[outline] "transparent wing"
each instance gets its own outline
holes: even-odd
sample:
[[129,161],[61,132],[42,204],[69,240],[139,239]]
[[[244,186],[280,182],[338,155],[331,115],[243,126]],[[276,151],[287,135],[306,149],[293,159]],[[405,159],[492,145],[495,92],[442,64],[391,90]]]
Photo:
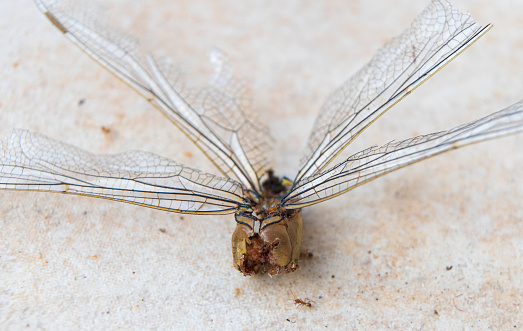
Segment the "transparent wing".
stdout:
[[112,155],[96,155],[67,144],[24,130],[14,130],[11,136],[2,142],[0,153],[0,189],[45,191],[98,197],[130,203],[163,210],[185,213],[204,214],[224,214],[236,212],[240,208],[249,208],[243,198],[243,189],[240,183],[191,169],[166,158],[148,152],[134,151]]
[[35,0],[36,5],[61,32],[95,60],[137,91],[149,101],[186,134],[203,152],[227,178],[236,178],[247,187],[260,192],[259,178],[267,166],[273,142],[265,126],[255,121],[253,115],[248,113],[250,102],[245,84],[233,79],[233,73],[224,54],[217,50],[211,52],[210,59],[216,71],[209,86],[198,90],[187,89],[178,76],[173,80],[152,55],[140,56],[137,51],[136,42],[105,26],[99,15],[91,17],[81,9],[81,2],[76,1],[71,4],[66,1]]
[[352,155],[347,160],[324,172],[304,179],[296,184],[292,190],[283,198],[281,204],[288,209],[300,208],[310,205],[335,197],[363,184],[395,170],[444,152],[470,144],[523,131],[523,100],[514,105],[476,121],[460,126],[450,130],[416,137],[398,142],[392,142],[380,147],[375,146]]
[[329,163],[365,129],[384,113],[439,70],[485,33],[491,26],[483,27],[473,21],[469,15],[458,11],[445,1],[433,1],[413,22],[410,27],[399,36],[391,40],[376,53],[369,63],[330,95],[323,104],[320,114],[315,123],[308,144],[308,151],[303,166],[296,177],[295,182],[323,171]]

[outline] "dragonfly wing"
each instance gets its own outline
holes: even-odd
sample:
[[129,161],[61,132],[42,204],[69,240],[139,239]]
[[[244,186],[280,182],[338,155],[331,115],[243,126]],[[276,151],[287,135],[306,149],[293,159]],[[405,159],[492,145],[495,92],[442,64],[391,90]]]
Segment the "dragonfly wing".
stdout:
[[[215,69],[215,75],[208,86],[198,90],[187,89],[178,76],[174,81],[152,55],[141,56],[137,50],[137,42],[104,25],[103,21],[99,16],[93,17],[78,8],[82,5],[76,2],[71,8],[57,1],[35,0],[36,5],[53,24],[67,37],[100,64],[129,85],[156,107],[191,139],[227,178],[236,178],[246,186],[256,191],[260,190],[259,175],[264,172],[269,162],[267,155],[271,149],[273,142],[266,127],[255,120],[253,115],[249,113],[245,84],[233,78],[233,73],[223,53],[215,50],[211,53],[211,62]],[[190,103],[195,98],[196,103]]]
[[365,129],[384,113],[434,74],[484,34],[491,26],[482,26],[474,22],[468,14],[462,13],[453,8],[448,2],[435,0],[413,22],[409,28],[397,37],[392,39],[375,54],[371,61],[341,86],[328,96],[314,125],[308,144],[308,152],[303,166],[296,178],[295,182],[323,171],[329,163]]
[[481,119],[455,128],[450,130],[416,137],[397,142],[391,142],[380,147],[375,146],[362,151],[351,156],[346,160],[327,171],[304,179],[296,184],[290,192],[282,200],[282,205],[288,209],[300,208],[320,202],[337,196],[365,183],[406,166],[444,152],[478,142],[523,131],[523,100],[515,104]]
[[[241,152],[236,153],[242,164],[251,164],[258,178],[262,176],[270,166],[274,142],[266,126],[252,119],[256,117],[251,110],[252,106],[251,92],[245,82],[234,79],[234,72],[226,55],[218,49],[213,49],[210,53],[210,61],[214,68],[214,74],[210,82],[210,86],[206,88],[189,90],[185,97],[189,104],[201,111],[202,120],[210,130],[226,141],[231,142],[235,140],[231,137],[234,133],[242,148]],[[234,142],[230,144],[231,148],[235,146]],[[246,159],[242,159],[241,155],[245,155]]]
[[223,214],[236,212],[239,208],[249,208],[243,198],[243,187],[239,182],[219,177],[186,167],[169,159],[151,153],[140,151],[133,151],[112,155],[96,155],[72,146],[35,133],[23,130],[14,130],[11,136],[3,141],[0,152],[0,189],[45,191],[97,197],[126,202],[153,208],[183,213],[204,214]]

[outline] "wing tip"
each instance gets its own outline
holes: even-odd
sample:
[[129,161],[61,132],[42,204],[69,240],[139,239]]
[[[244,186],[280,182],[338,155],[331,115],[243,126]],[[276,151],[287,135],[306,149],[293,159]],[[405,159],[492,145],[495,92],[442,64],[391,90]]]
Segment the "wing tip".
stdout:
[[43,14],[48,18],[50,22],[64,34],[66,34],[68,31],[57,19],[55,16],[48,11],[43,11]]

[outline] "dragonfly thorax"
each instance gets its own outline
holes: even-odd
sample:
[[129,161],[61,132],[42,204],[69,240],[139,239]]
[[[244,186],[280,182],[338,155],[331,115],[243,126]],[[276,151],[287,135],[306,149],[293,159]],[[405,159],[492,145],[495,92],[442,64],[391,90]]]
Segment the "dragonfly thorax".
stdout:
[[285,185],[281,179],[273,175],[272,171],[267,171],[268,178],[262,184],[263,191],[261,195],[252,206],[252,212],[240,212],[235,215],[237,226],[232,237],[233,260],[236,268],[245,275],[249,275],[261,273],[267,273],[272,276],[278,274],[283,270],[288,273],[294,271],[298,268],[297,262],[300,255],[300,249],[302,237],[302,222],[300,210],[287,210],[280,206],[280,199],[287,191],[289,186]]

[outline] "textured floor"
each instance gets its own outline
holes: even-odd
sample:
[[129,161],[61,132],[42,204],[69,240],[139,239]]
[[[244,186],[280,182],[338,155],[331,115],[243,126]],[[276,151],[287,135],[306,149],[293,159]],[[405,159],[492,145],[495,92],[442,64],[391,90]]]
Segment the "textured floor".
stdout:
[[[232,268],[229,240],[235,225],[232,217],[189,217],[96,199],[37,193],[0,192],[0,329],[174,329],[299,329],[320,328],[465,329],[519,329],[523,327],[523,135],[491,141],[446,154],[386,176],[338,198],[304,210],[304,248],[315,256],[303,261],[299,272],[272,278],[265,276],[245,278]],[[126,0],[111,0],[107,5],[116,12],[112,24],[140,36],[146,48],[161,49],[186,65],[190,80],[205,81],[206,53],[214,45],[224,50],[251,84],[257,112],[277,139],[275,167],[279,174],[294,175],[310,129],[324,97],[364,64],[378,47],[408,26],[429,1],[329,1],[328,5],[307,1],[202,2],[157,0],[125,6]],[[0,133],[3,138],[15,127],[34,130],[100,154],[135,149],[148,150],[211,172],[212,167],[170,123],[143,100],[73,46],[27,1],[0,2],[0,41]],[[500,109],[523,98],[523,2],[516,1],[459,0],[454,5],[471,12],[478,22],[494,23],[494,28],[482,39],[378,121],[357,143],[355,149],[453,127]],[[314,299],[312,309],[294,307],[291,290],[300,298]]]

